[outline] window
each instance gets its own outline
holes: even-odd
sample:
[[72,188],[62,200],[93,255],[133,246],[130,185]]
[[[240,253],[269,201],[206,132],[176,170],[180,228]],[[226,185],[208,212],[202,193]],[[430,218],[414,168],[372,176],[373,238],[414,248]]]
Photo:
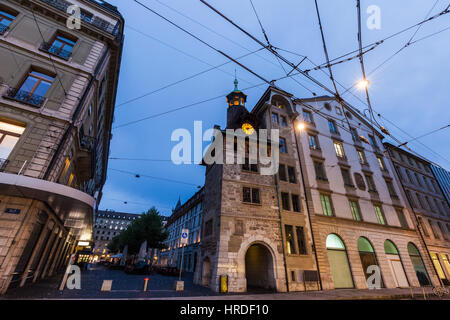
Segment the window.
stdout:
[[329,128],[331,133],[334,134],[338,134],[337,128],[336,127],[336,123],[332,120],[328,120]]
[[303,111],[303,116],[305,121],[309,123],[312,123],[313,121],[311,112],[304,110]]
[[286,140],[285,138],[280,137],[279,142],[280,140],[280,152],[285,153],[287,153],[287,149]]
[[44,96],[48,91],[54,79],[54,77],[45,74],[40,72],[35,71],[31,71],[20,87],[20,89],[15,92],[13,97],[14,99],[40,107],[43,103],[45,99]]
[[372,146],[376,149],[378,149],[378,146],[374,137],[375,136],[369,135],[368,134],[369,141]]
[[342,115],[342,111],[340,107],[336,106],[335,109],[336,107],[336,112],[338,115]]
[[[67,156],[65,160],[65,163],[62,171],[59,178],[59,182],[61,183],[63,182],[65,178],[69,168],[71,164],[71,161],[69,156]],[[107,222],[108,221],[104,222],[107,223]]]
[[0,171],[2,170],[10,154],[17,143],[20,137],[23,133],[25,131],[25,127],[3,121],[0,121]]
[[11,23],[16,17],[16,15],[11,12],[7,12],[3,9],[0,9],[0,34],[4,33],[9,27]]
[[277,113],[272,113],[272,122],[276,124],[279,124],[279,118]]
[[330,196],[328,195],[321,194],[320,196],[323,212],[324,215],[329,216],[333,216],[333,212],[331,202]]
[[336,154],[338,158],[345,158],[345,155],[342,143],[338,142],[334,142],[334,146]]
[[250,164],[249,158],[245,158],[245,161],[243,165],[242,163],[242,170],[254,172],[258,172],[258,165],[256,164]]
[[416,179],[419,186],[422,187],[423,187],[423,185],[419,176],[417,173],[414,173]]
[[384,171],[386,170],[383,159],[381,157],[377,157],[378,162],[381,170]]
[[208,236],[212,234],[212,222],[213,220],[211,219],[205,222],[204,232],[204,236]]
[[408,229],[408,226],[403,210],[399,208],[395,210],[396,211],[400,224],[402,228]]
[[289,181],[291,183],[296,183],[296,179],[295,168],[293,167],[288,167],[288,171]]
[[341,172],[343,179],[345,185],[348,186],[352,187],[354,186],[352,182],[349,169],[343,168],[341,168]]
[[369,193],[370,191],[373,192],[377,192],[373,179],[372,175],[366,174],[365,175],[366,180],[367,184]]
[[363,164],[367,164],[366,158],[364,152],[364,151],[358,149],[357,151],[360,163]]
[[286,170],[286,166],[282,164],[280,164],[279,167],[279,179],[283,181],[287,181]]
[[349,200],[349,203],[353,219],[356,221],[361,221],[361,217],[359,212],[359,208],[357,202],[352,200]]
[[428,208],[429,209],[434,212],[434,210],[433,206],[432,206],[430,201],[428,197],[429,196],[425,196],[426,203]]
[[444,239],[448,240],[448,238],[445,231],[444,232],[444,228],[441,222],[438,222],[437,224],[440,231]]
[[89,23],[91,23],[93,18],[93,14],[89,12],[82,9],[81,8],[80,17],[81,15],[81,20],[85,21]]
[[315,150],[319,148],[317,140],[317,136],[309,134],[308,136],[309,146],[310,148]]
[[382,211],[381,206],[377,205],[374,205],[374,210],[377,217],[378,222],[381,224],[385,225],[386,223],[383,212]]
[[421,227],[425,236],[428,237],[429,237],[429,234],[426,226],[422,218],[421,217],[417,217],[419,222],[419,224]]
[[355,128],[350,128],[350,132],[352,136],[352,138],[354,141],[358,141],[359,139],[359,137],[357,132]]
[[287,127],[287,120],[285,116],[280,116],[281,121],[281,125],[285,127]]
[[433,234],[436,239],[440,239],[440,237],[435,227],[434,222],[433,222],[430,220],[428,220],[428,222],[431,228]]
[[323,180],[327,180],[323,166],[323,163],[315,161],[314,162],[314,166],[316,175],[316,179]]
[[385,180],[387,187],[388,191],[391,197],[398,197],[395,190],[392,180],[387,180],[387,179]]
[[302,227],[296,227],[297,242],[298,246],[299,254],[307,254],[306,241],[305,242],[304,228]]
[[260,203],[260,198],[259,189],[255,188],[243,187],[243,202],[250,203]]
[[325,102],[324,105],[325,108],[329,111],[331,111],[331,105],[329,103]]
[[416,192],[416,197],[418,201],[419,207],[419,208],[424,209],[425,209],[424,204],[423,204],[421,196]]
[[294,194],[291,195],[292,201],[292,205],[294,213],[295,212],[300,212],[301,210],[299,196]]
[[285,225],[286,247],[287,254],[296,254],[295,242],[294,239],[293,226],[287,225]]
[[290,206],[289,195],[290,194],[282,192],[281,194],[282,202],[282,206],[283,210],[288,210],[288,211],[290,210]]
[[43,48],[47,51],[52,54],[60,57],[64,59],[68,59],[70,56],[72,52],[73,47],[75,46],[76,40],[75,38],[70,39],[66,36],[59,35],[57,34],[55,38],[49,46]]

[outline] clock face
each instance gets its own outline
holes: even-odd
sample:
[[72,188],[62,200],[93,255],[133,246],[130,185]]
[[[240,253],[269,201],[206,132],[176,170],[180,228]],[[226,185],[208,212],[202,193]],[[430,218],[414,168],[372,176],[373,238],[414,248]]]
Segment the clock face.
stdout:
[[249,123],[245,123],[243,124],[242,125],[242,130],[248,135],[250,135],[254,133],[254,129],[253,126]]

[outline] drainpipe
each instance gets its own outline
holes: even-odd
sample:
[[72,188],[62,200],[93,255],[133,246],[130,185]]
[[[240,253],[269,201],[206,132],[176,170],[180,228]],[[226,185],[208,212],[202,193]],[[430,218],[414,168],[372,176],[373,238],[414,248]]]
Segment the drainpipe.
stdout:
[[[406,190],[400,178],[401,176],[396,167],[393,160],[391,159],[390,154],[389,152],[388,154],[390,159],[393,164],[394,169],[397,175],[398,181],[399,181],[406,198],[407,202],[408,203],[415,218],[418,232],[423,243],[427,254],[433,269],[435,272],[440,284],[440,286],[444,286],[443,285],[442,281],[434,265],[433,260],[430,253],[424,237],[421,228],[423,227],[422,226],[419,221],[416,213],[413,208],[413,206],[410,200],[406,194]],[[433,286],[432,282],[431,285]]]
[[279,217],[280,221],[280,228],[282,240],[282,245],[283,257],[285,273],[285,277],[287,292],[290,292],[289,285],[286,257],[285,248],[285,238],[283,224],[282,220],[281,207],[279,195],[278,181],[277,176],[278,175],[274,174],[274,178],[276,189],[277,200]]
[[311,218],[310,208],[309,207],[307,194],[302,165],[300,156],[299,145],[295,128],[295,124],[294,127],[294,133],[296,145],[299,164],[302,183],[304,192],[306,206],[311,234],[313,249],[316,262],[318,276],[320,288],[320,290],[323,290],[322,282],[320,273],[319,264],[315,242]]

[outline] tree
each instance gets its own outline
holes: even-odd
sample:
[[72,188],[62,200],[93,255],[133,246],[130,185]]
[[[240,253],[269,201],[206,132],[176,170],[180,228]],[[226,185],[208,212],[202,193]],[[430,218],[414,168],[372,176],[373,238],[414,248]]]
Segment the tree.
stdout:
[[111,241],[111,249],[108,244],[108,249],[113,250],[119,249],[122,250],[128,244],[128,251],[130,254],[134,254],[138,253],[141,245],[144,241],[147,241],[147,247],[150,248],[160,249],[164,248],[163,242],[168,236],[168,232],[164,230],[162,222],[162,217],[156,208],[153,207],[143,214],[137,219],[132,221],[132,223],[123,231]]

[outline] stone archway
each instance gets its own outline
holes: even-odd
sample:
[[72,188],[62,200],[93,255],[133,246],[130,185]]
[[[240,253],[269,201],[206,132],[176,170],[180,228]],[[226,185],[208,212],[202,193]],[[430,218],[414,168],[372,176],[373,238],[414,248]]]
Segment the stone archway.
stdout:
[[260,243],[254,243],[248,247],[245,257],[245,274],[247,286],[247,291],[260,290],[275,290],[276,286],[274,274],[274,266],[272,254],[266,246]]
[[207,286],[211,285],[210,284],[211,278],[211,263],[209,257],[207,257],[203,260],[202,269],[202,279],[201,281],[202,285]]

